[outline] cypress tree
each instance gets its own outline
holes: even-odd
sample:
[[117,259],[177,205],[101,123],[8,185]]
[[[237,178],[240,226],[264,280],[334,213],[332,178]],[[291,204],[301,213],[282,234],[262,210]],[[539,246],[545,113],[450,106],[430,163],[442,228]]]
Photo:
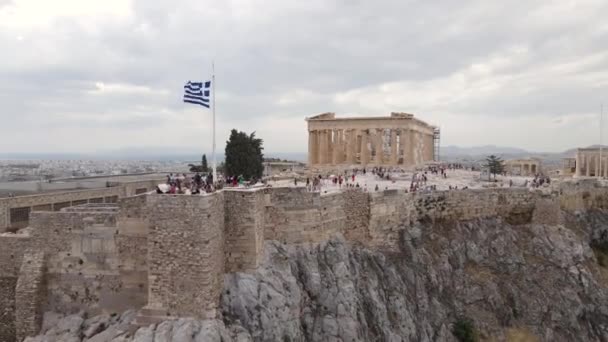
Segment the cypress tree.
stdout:
[[226,144],[225,153],[225,174],[228,176],[237,176],[241,175],[246,179],[258,179],[262,177],[263,171],[263,156],[262,152],[263,148],[263,140],[256,137],[254,132],[249,135],[244,132],[239,132],[235,129],[233,129]]

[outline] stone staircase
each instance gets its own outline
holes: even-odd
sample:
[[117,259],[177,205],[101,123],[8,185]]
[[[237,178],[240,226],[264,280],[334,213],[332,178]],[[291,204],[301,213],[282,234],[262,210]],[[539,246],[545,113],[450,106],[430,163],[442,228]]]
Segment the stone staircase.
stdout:
[[156,308],[147,306],[141,309],[140,309],[136,317],[131,324],[138,327],[146,327],[151,325],[160,323],[167,320],[174,320],[179,317],[171,316],[167,315],[167,310],[162,308]]

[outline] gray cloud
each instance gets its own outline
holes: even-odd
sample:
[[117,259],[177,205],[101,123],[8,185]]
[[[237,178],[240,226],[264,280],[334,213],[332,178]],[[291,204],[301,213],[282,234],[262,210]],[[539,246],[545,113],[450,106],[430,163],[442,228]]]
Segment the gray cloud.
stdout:
[[[391,111],[407,111],[442,127],[445,144],[504,144],[536,150],[556,150],[597,142],[587,131],[597,129],[594,117],[605,98],[608,81],[608,25],[601,16],[608,11],[608,3],[602,0],[553,3],[542,1],[511,1],[506,3],[483,1],[274,1],[262,7],[252,1],[183,1],[171,3],[157,0],[132,1],[129,15],[56,16],[45,26],[0,26],[0,44],[7,49],[0,57],[1,147],[2,151],[28,151],[45,148],[83,151],[130,146],[158,146],[159,139],[168,146],[211,145],[189,140],[210,134],[208,112],[180,103],[181,87],[186,80],[209,77],[211,60],[216,62],[218,100],[218,146],[222,146],[230,128],[254,130],[267,142],[266,151],[303,151],[307,149],[304,116],[326,111],[384,116]],[[0,11],[18,11],[19,2],[0,2]],[[513,130],[510,134],[493,134],[494,125]]]

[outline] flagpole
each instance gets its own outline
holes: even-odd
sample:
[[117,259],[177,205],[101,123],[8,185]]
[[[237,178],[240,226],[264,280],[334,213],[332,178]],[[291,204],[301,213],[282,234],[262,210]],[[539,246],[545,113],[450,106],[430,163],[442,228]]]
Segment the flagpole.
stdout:
[[602,178],[602,134],[603,114],[603,104],[601,105],[600,120],[600,138],[599,157],[599,173],[598,178]]
[[214,62],[212,62],[212,95],[213,115],[212,113],[213,119],[213,132],[212,136],[213,136],[212,148],[213,170],[213,179],[214,183],[217,183],[218,181],[216,169],[216,155],[215,151],[216,147],[216,131],[215,108],[215,86],[216,88],[215,81],[215,77]]

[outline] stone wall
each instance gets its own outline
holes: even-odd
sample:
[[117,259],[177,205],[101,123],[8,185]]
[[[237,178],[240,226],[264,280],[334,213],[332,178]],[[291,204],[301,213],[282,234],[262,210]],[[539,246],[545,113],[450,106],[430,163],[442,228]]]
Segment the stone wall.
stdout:
[[[160,180],[148,180],[123,183],[117,186],[95,189],[47,193],[32,195],[0,199],[0,232],[5,231],[16,224],[11,224],[10,210],[17,208],[30,208],[31,211],[40,210],[49,211],[84,203],[114,203],[120,198],[130,197],[135,195],[137,190],[145,188],[150,191],[155,189]],[[27,226],[27,220],[18,224],[17,227],[22,227]]]
[[364,192],[360,189],[353,189],[344,192],[344,209],[346,217],[346,220],[343,233],[346,239],[350,241],[363,243],[369,240],[370,202],[368,193]]
[[45,266],[44,253],[40,252],[32,252],[25,255],[22,263],[18,280],[15,292],[15,333],[17,341],[22,341],[25,337],[37,334],[41,326],[42,314],[40,304],[44,299],[46,290],[45,277]]
[[278,188],[271,191],[269,204],[266,209],[265,216],[265,236],[269,239],[281,241],[285,243],[318,242],[325,240],[330,236],[343,230],[346,223],[345,198],[341,193],[323,194],[307,192],[304,188]]
[[13,342],[15,339],[15,292],[20,268],[25,252],[31,242],[30,236],[10,234],[12,235],[0,235],[0,341]]
[[593,179],[585,179],[574,182],[568,182],[559,185],[559,194],[560,206],[564,209],[573,211],[574,210],[587,210],[591,208],[608,209],[608,188],[604,186],[600,183]]
[[204,196],[164,195],[148,196],[150,226],[148,236],[148,259],[149,291],[147,308],[166,311],[170,316],[189,316],[199,318],[215,318],[223,283],[224,263],[224,192],[219,192]]
[[241,191],[224,191],[225,211],[225,272],[239,272],[253,271],[256,269],[261,259],[263,249],[265,221],[264,215],[267,195],[264,191],[251,191],[245,190]]
[[7,342],[11,342],[15,341],[15,291],[17,280],[17,276],[8,276],[0,275],[0,341]]
[[[332,234],[341,233],[349,241],[374,248],[391,249],[396,247],[401,232],[420,222],[438,222],[499,217],[512,224],[528,223],[557,224],[562,223],[561,210],[584,210],[594,208],[608,208],[608,190],[596,182],[578,182],[540,191],[529,191],[525,189],[501,189],[438,191],[430,193],[408,193],[396,190],[365,192],[359,189],[327,194],[311,193],[302,188],[272,188],[224,191],[202,196],[172,195],[142,195],[119,199],[117,204],[85,204],[55,212],[31,212],[30,229],[18,234],[0,234],[0,341],[13,341],[16,330],[18,336],[28,333],[38,324],[37,309],[68,313],[84,309],[92,314],[102,311],[115,312],[144,306],[170,316],[216,317],[224,272],[251,272],[257,267],[262,256],[264,240],[277,240],[287,243],[315,243],[327,240]],[[46,254],[46,263],[40,264],[41,256],[30,251]],[[40,287],[46,290],[41,296],[34,295]],[[46,265],[46,274],[39,266]],[[47,275],[42,287],[42,275]]]
[[395,190],[370,193],[369,245],[374,246],[395,247],[399,236],[399,231],[420,221],[444,221],[467,220],[490,217],[499,216],[514,224],[531,222],[535,201],[539,195],[524,189],[493,189],[491,190],[476,190],[438,191],[430,193],[407,193]]
[[93,210],[85,206],[80,211],[40,212],[32,212],[31,225],[32,246],[35,250],[44,252],[48,255],[47,294],[48,299],[43,306],[43,311],[72,312],[84,309],[93,315],[102,311],[117,312],[131,308],[143,306],[146,302],[147,273],[146,250],[147,240],[144,232],[134,233],[123,228],[119,225],[117,208],[105,211]]

